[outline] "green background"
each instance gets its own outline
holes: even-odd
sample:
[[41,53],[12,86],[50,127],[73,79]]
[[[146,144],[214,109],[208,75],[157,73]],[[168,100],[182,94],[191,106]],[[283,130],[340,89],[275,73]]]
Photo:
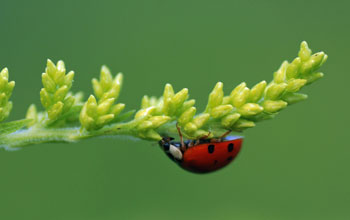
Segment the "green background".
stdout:
[[143,95],[160,95],[166,82],[172,83],[175,89],[189,88],[191,97],[197,99],[199,109],[203,109],[210,91],[217,81],[224,82],[226,93],[243,80],[251,86],[262,80],[270,80],[273,73],[284,59],[292,60],[296,55],[301,41],[306,40],[315,52],[323,50],[330,56],[322,70],[325,74],[325,78],[302,90],[310,96],[307,101],[289,107],[273,120],[259,123],[257,128],[246,130],[244,147],[240,155],[232,165],[216,173],[205,175],[195,175],[182,170],[165,157],[156,144],[129,138],[92,139],[73,144],[42,144],[12,152],[0,150],[0,219],[86,220],[135,219],[253,219],[291,219],[350,219],[349,159],[350,155],[348,132],[350,102],[348,92],[350,76],[348,71],[350,28],[349,2],[343,1],[170,1],[162,0],[132,1],[0,1],[0,68],[7,66],[10,71],[10,79],[17,81],[13,95],[14,107],[9,120],[19,119],[24,116],[27,108],[33,102],[40,105],[41,74],[44,70],[47,57],[53,60],[64,59],[67,69],[76,71],[73,91],[83,90],[86,96],[92,92],[90,79],[99,75],[100,65],[107,64],[115,74],[121,70],[125,75],[125,83],[119,100],[127,104],[127,109],[137,108]]

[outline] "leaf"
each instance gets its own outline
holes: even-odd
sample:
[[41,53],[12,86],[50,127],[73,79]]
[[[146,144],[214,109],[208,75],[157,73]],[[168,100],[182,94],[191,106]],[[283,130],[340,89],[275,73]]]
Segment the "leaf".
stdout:
[[12,133],[20,129],[30,123],[33,119],[22,119],[24,120],[20,120],[4,123],[0,123],[0,136],[1,136]]
[[125,120],[132,116],[135,112],[137,110],[131,110],[127,112],[117,116],[113,121],[113,123],[120,122]]

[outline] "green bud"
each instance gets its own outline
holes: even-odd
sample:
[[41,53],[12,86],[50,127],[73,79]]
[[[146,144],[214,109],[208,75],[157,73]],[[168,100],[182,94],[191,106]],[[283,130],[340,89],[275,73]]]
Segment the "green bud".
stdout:
[[170,112],[171,114],[173,110],[173,106],[172,99],[174,95],[174,91],[171,85],[170,84],[166,84],[163,95],[163,111],[166,115],[170,115]]
[[279,111],[284,108],[288,105],[288,103],[280,100],[278,101],[267,100],[262,103],[262,107],[263,106],[265,112],[270,113],[274,113]]
[[50,95],[49,94],[46,90],[45,88],[42,88],[40,92],[40,99],[43,106],[47,109],[50,107],[52,102],[51,101]]
[[64,85],[68,85],[66,86],[70,89],[72,85],[75,73],[72,71],[70,71],[65,77],[64,81]]
[[121,103],[119,103],[117,104],[112,107],[110,112],[115,115],[115,117],[119,115],[123,110],[125,108],[125,104]]
[[257,84],[251,89],[249,97],[249,101],[253,102],[253,103],[257,102],[261,99],[264,92],[267,84],[266,81],[263,81]]
[[216,107],[212,109],[210,113],[213,118],[219,118],[224,116],[231,112],[233,110],[233,106],[228,104],[229,105],[221,105]]
[[8,97],[9,98],[12,94],[12,92],[15,86],[15,82],[13,81],[9,82],[9,84],[8,82],[7,87],[5,92]]
[[252,121],[247,120],[240,118],[240,120],[239,118],[235,124],[234,124],[233,128],[235,129],[242,130],[248,128],[255,127],[255,123]]
[[233,90],[232,91],[230,95],[231,102],[234,98],[234,97],[244,89],[246,88],[246,84],[247,83],[243,82],[240,84]]
[[193,106],[194,106],[195,102],[195,101],[194,99],[190,99],[192,100],[185,101],[182,106],[178,111],[178,113],[182,113]]
[[0,121],[2,121],[8,117],[12,109],[12,105],[13,106],[11,101],[9,102],[8,102],[0,108],[1,109],[0,114]]
[[6,104],[8,100],[6,95],[4,92],[0,94],[0,106],[2,106],[6,105]]
[[266,90],[265,99],[275,100],[279,98],[285,90],[287,86],[287,84],[286,83],[282,83],[278,84],[272,83],[272,84],[268,86]]
[[108,114],[100,116],[99,116],[96,121],[97,128],[101,128],[101,127],[114,119],[114,114]]
[[49,59],[47,61],[47,65],[45,73],[46,72],[47,72],[49,76],[53,79],[55,78],[55,76],[57,69],[54,63]]
[[151,129],[152,130],[148,130],[144,135],[144,137],[151,140],[155,140],[158,141],[162,139],[162,137],[155,131]]
[[[164,89],[163,97],[164,99],[171,98],[174,96],[174,92],[173,88],[171,84],[166,84],[165,88]],[[164,101],[165,103],[165,100]]]
[[280,67],[274,74],[274,82],[278,84],[284,82],[286,77],[286,70],[289,65],[287,61],[284,61]]
[[8,81],[6,77],[2,76],[0,76],[0,87],[1,89],[5,89]]
[[30,127],[34,125],[38,120],[38,116],[36,108],[37,107],[33,104],[31,104],[28,109],[26,115],[26,119],[32,119],[32,121],[30,121],[27,125],[27,127]]
[[307,75],[309,76],[303,77],[307,80],[307,84],[310,84],[319,79],[323,77],[325,75],[321,72],[316,72],[314,73]]
[[286,78],[289,79],[298,77],[299,73],[299,71],[301,64],[301,59],[302,58],[298,57],[294,59],[293,62],[288,65],[286,72]]
[[150,129],[152,126],[153,125],[152,122],[148,121],[142,121],[137,127],[137,129],[142,131],[145,130]]
[[97,114],[102,116],[103,115],[107,114],[110,110],[110,109],[113,104],[115,100],[114,98],[111,98],[103,101],[99,104],[98,105],[97,110]]
[[101,98],[104,92],[101,86],[100,85],[100,84],[96,78],[93,78],[92,80],[92,84],[95,95],[99,98]]
[[64,103],[63,112],[68,112],[72,106],[73,106],[75,102],[75,98],[73,96],[69,96],[62,102]]
[[198,128],[197,127],[194,123],[191,122],[187,123],[184,127],[184,131],[189,134],[193,134]]
[[245,104],[241,107],[238,109],[238,112],[243,116],[251,116],[256,115],[263,111],[263,107],[262,107],[259,105],[255,103],[248,103],[246,104]]
[[172,100],[173,106],[173,108],[177,109],[180,108],[188,97],[188,90],[189,89],[185,88],[183,89],[173,96]]
[[56,91],[56,84],[47,73],[43,73],[42,76],[42,82],[44,87],[48,92],[53,93]]
[[144,96],[143,97],[141,103],[141,109],[143,109],[152,106],[150,104],[150,100],[148,96],[146,95]]
[[235,107],[238,108],[245,104],[247,101],[249,97],[250,93],[250,92],[249,88],[245,87],[245,88],[236,93],[235,96],[232,97],[232,102]]
[[64,62],[61,60],[60,59],[57,63],[57,71],[65,73],[66,71]]
[[291,104],[293,104],[304,100],[307,99],[308,96],[306,94],[296,93],[288,93],[286,94],[281,98],[285,101],[290,105]]
[[168,122],[172,119],[171,118],[167,116],[154,116],[147,120],[150,122],[151,122],[152,126],[152,128],[154,128],[155,129]]
[[87,102],[84,104],[79,116],[80,124],[81,122],[82,127],[84,127],[88,130],[92,129],[91,128],[91,126],[94,122],[94,119],[87,114],[87,108],[88,104]]
[[47,114],[48,112],[48,117],[52,120],[56,120],[62,112],[63,106],[64,104],[60,101],[56,103],[48,109]]
[[231,128],[234,124],[239,119],[241,115],[238,113],[232,113],[234,114],[230,114],[222,118],[221,121],[222,126],[226,128]]
[[211,93],[210,93],[207,107],[206,108],[206,112],[209,112],[209,110],[216,107],[217,106],[222,104],[224,94],[223,89],[223,84],[222,82],[218,82],[215,86]]
[[313,61],[311,60],[309,60],[305,62],[301,65],[300,72],[302,75],[306,75],[306,74],[310,73],[313,67]]
[[152,107],[147,107],[149,108],[139,110],[135,115],[135,119],[146,117],[152,115],[153,113],[156,109],[154,106],[150,106]]
[[303,79],[292,79],[288,81],[288,84],[286,88],[286,92],[296,92],[298,91],[306,84],[307,80]]
[[202,113],[204,114],[201,114],[195,117],[192,121],[193,124],[196,125],[197,128],[201,128],[210,118],[210,114],[206,113]]
[[[0,77],[4,77],[6,80],[7,81],[9,77],[9,73],[8,68],[3,68],[0,73]],[[0,88],[4,88],[2,87],[0,87]]]
[[119,96],[120,90],[122,85],[123,79],[123,75],[122,73],[118,73],[113,82],[113,96],[116,100]]
[[182,126],[189,122],[190,121],[191,121],[194,116],[196,112],[196,108],[194,107],[192,107],[190,108],[181,114],[181,115],[178,119],[178,123]]
[[314,54],[313,54],[310,59],[312,62],[312,70],[314,71],[318,69],[320,67],[325,55],[325,53],[323,52],[319,52]]
[[[57,68],[54,78],[53,78],[56,83],[57,84],[61,86],[64,84],[65,80],[65,68],[62,69],[62,66],[61,69],[63,71],[61,71]],[[62,65],[63,61],[58,61],[58,63],[57,67],[60,65],[58,64]],[[64,64],[63,65],[64,67]]]
[[63,101],[69,90],[67,86],[65,85],[61,87],[54,93],[53,101],[55,102],[62,101]]
[[109,89],[112,85],[112,81],[113,79],[109,69],[105,66],[102,66],[100,76],[100,85],[105,91]]
[[312,51],[310,50],[306,41],[303,41],[300,46],[300,50],[298,56],[302,59],[300,60],[304,62],[306,61],[310,58]]
[[88,115],[94,118],[96,115],[97,117],[97,102],[94,96],[92,95],[91,94],[87,102],[86,103],[86,111]]

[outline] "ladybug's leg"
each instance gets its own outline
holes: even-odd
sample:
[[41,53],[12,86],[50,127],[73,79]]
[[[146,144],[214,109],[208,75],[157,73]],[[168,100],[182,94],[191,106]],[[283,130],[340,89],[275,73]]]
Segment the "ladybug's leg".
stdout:
[[183,136],[181,132],[181,130],[177,123],[176,122],[176,127],[178,131],[180,139],[181,145],[181,150],[184,151],[186,150],[186,145],[185,145],[183,140]]
[[232,130],[230,130],[226,131],[222,136],[221,134],[220,139],[224,138],[232,132]]
[[200,138],[201,139],[203,140],[208,138],[211,134],[211,132],[209,130],[208,134]]

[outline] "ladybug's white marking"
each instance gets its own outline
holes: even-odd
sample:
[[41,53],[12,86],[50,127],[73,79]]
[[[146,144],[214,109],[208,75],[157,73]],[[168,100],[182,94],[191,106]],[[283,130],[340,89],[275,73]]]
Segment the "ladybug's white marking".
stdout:
[[174,158],[178,160],[181,160],[183,156],[181,151],[176,147],[175,146],[170,144],[169,151]]

